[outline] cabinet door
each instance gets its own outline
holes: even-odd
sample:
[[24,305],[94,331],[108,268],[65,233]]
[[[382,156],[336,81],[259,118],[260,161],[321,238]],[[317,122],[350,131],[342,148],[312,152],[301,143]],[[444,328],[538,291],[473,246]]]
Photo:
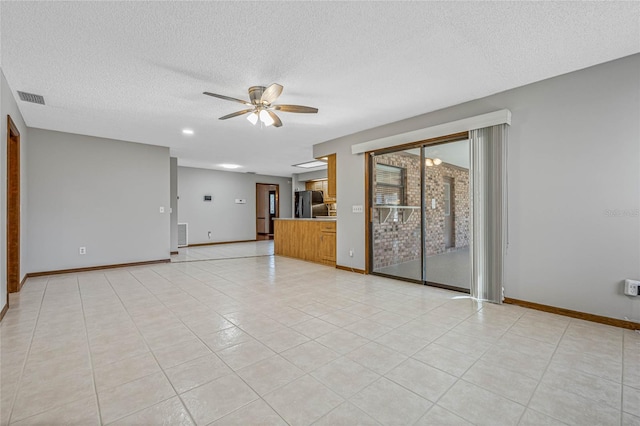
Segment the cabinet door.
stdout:
[[333,266],[336,266],[336,224],[329,222],[322,222],[320,230],[320,253],[321,263]]
[[323,263],[335,266],[336,258],[336,232],[324,231],[321,234],[321,246],[320,244],[321,259],[322,263]]

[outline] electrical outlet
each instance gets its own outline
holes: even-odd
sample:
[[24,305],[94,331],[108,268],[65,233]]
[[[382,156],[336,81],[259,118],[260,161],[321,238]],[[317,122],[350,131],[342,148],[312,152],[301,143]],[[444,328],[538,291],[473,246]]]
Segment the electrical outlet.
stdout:
[[626,279],[624,285],[624,293],[625,295],[634,296],[639,296],[640,281],[628,279]]
[[85,255],[86,253],[86,247],[79,247],[79,254],[81,255]]
[[211,231],[208,231],[208,239],[211,239],[211,233],[212,235]]
[[354,253],[354,249],[352,247],[349,251],[349,256],[352,257],[353,257]]

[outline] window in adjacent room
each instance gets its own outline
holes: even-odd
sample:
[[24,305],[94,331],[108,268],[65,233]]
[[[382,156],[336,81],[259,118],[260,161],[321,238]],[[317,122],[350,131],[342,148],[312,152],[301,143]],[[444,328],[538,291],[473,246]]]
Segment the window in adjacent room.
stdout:
[[375,204],[380,205],[405,205],[405,168],[381,164],[376,164],[375,200]]

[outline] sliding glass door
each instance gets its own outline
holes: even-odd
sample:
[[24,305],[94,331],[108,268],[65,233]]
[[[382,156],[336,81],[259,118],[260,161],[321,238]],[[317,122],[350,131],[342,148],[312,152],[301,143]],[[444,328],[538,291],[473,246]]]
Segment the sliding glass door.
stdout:
[[424,260],[424,281],[431,284],[460,289],[469,290],[471,281],[470,232],[471,199],[469,165],[469,140],[458,141],[422,147],[424,160],[424,193],[425,207],[423,212],[424,232],[423,256]]
[[469,166],[469,143],[467,139],[431,145],[419,145],[413,148],[379,153],[371,156],[370,175],[372,218],[370,232],[370,240],[372,273],[395,277],[416,282],[468,291],[471,283],[470,231],[471,203]]
[[371,226],[372,270],[377,273],[415,281],[422,281],[423,272],[421,238],[421,165],[419,148],[408,150],[379,154],[372,157],[371,161],[372,219]]

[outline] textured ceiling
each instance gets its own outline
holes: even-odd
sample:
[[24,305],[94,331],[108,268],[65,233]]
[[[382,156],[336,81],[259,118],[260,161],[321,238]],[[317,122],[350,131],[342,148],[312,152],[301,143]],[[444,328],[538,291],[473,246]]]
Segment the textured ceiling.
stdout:
[[[214,168],[221,163],[237,163],[244,167],[238,170],[283,176],[302,171],[290,165],[311,160],[313,144],[640,52],[639,2],[57,2],[2,2],[1,6],[1,66],[13,91],[18,90],[44,95],[46,106],[17,102],[28,126],[164,146],[169,146],[181,165]],[[275,82],[285,86],[279,102],[319,107],[318,115],[281,113],[283,128],[254,128],[242,117],[221,121],[216,118],[241,109],[242,105],[202,95],[203,90],[247,100],[247,87]],[[183,136],[182,128],[193,128],[195,135]]]

